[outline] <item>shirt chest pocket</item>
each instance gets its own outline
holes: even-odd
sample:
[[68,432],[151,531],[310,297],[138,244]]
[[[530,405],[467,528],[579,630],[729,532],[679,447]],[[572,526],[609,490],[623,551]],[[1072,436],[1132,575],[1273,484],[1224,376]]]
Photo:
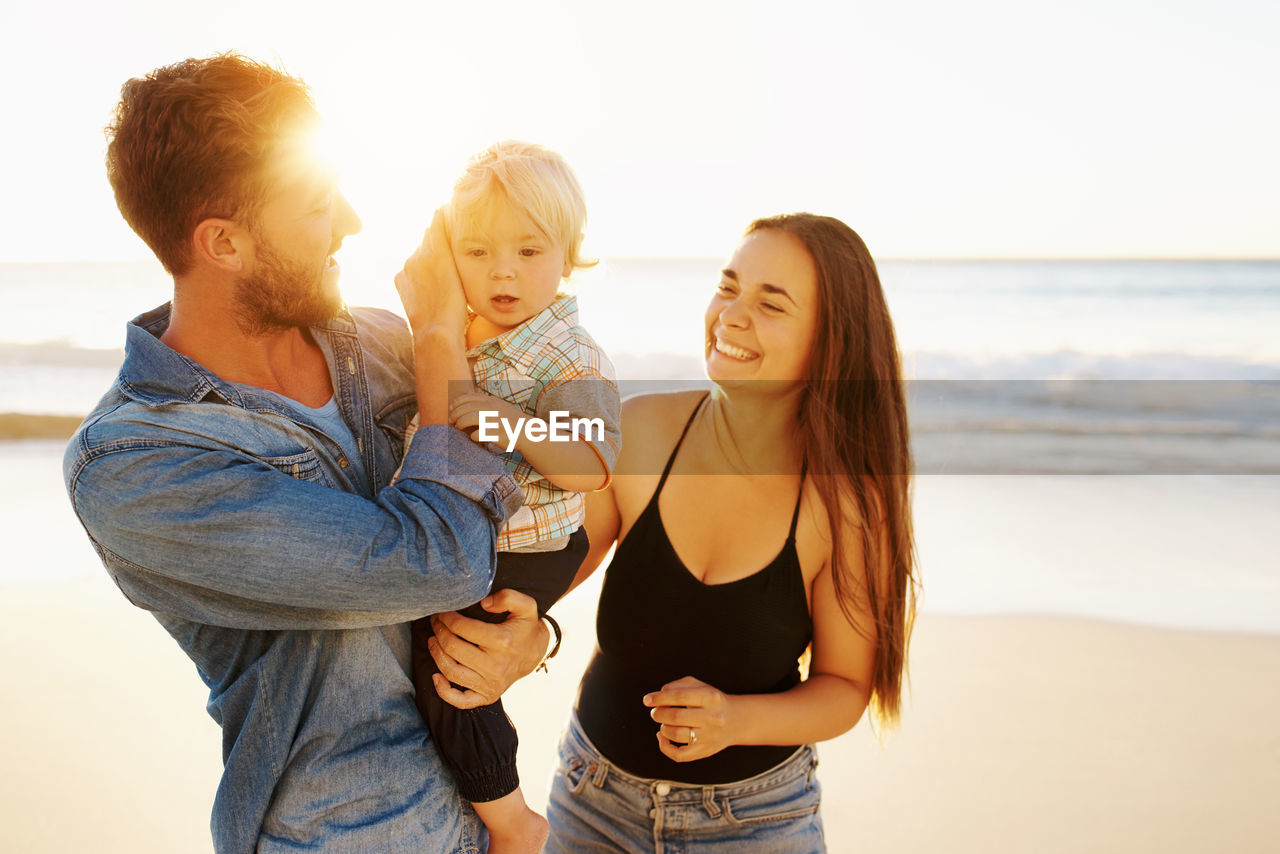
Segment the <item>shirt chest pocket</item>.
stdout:
[[403,457],[406,433],[409,423],[416,413],[416,398],[412,395],[407,395],[393,401],[385,406],[375,414],[375,422],[388,439],[397,465]]
[[324,473],[323,467],[316,453],[310,449],[295,454],[280,456],[264,456],[259,459],[281,472],[300,480],[316,482],[326,485],[330,485]]
[[531,413],[535,411],[534,406],[541,392],[542,384],[533,379],[521,376],[507,376],[489,381],[481,391],[492,396],[506,400]]

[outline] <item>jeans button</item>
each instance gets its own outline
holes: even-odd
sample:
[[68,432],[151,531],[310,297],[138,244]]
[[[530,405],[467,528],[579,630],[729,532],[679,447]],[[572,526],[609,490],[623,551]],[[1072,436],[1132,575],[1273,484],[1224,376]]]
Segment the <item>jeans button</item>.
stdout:
[[669,794],[671,789],[670,784],[666,782],[658,782],[655,788],[656,794],[659,796],[665,796]]

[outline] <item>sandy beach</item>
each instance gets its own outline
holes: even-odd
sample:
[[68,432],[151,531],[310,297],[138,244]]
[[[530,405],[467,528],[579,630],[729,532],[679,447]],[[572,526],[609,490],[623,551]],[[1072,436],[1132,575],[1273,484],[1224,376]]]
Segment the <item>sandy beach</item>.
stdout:
[[[1271,851],[1280,835],[1280,817],[1274,807],[1280,782],[1280,635],[1151,628],[1110,621],[1020,614],[966,615],[932,610],[931,603],[962,601],[947,590],[960,576],[977,591],[1036,549],[1044,557],[1025,571],[1041,579],[1082,560],[1100,572],[1146,561],[1134,571],[1177,573],[1206,559],[1190,545],[1206,538],[1230,561],[1267,561],[1256,525],[1275,509],[1275,487],[1223,488],[1176,479],[1106,481],[1107,490],[1072,480],[1052,495],[1030,478],[1004,482],[942,478],[921,481],[916,517],[926,575],[936,582],[919,620],[912,650],[912,687],[900,729],[878,744],[865,719],[849,734],[820,746],[825,821],[830,851],[934,852],[1114,852]],[[16,485],[0,493],[9,559],[33,567],[22,583],[0,583],[0,643],[6,675],[0,682],[0,850],[8,852],[198,852],[211,850],[207,818],[220,771],[220,732],[204,710],[206,692],[191,665],[150,615],[129,605],[107,578],[70,512],[57,475],[58,443],[0,443],[0,459]],[[531,803],[543,803],[557,739],[591,648],[597,579],[556,607],[567,638],[548,675],[534,674],[511,690],[507,705],[521,732],[521,775]],[[1088,543],[1057,544],[1064,517],[1097,533]],[[1148,512],[1110,530],[1102,520],[1139,505]],[[1174,511],[1188,502],[1181,489],[1204,497],[1194,510]],[[1231,531],[1253,533],[1243,544]]]
[[[827,837],[831,851],[1259,852],[1272,850],[1280,828],[1274,805],[1280,774],[1280,637],[1173,631],[1058,618],[925,616],[920,619],[914,647],[913,688],[901,729],[879,746],[866,723],[820,749]],[[0,630],[7,670],[0,692],[3,714],[0,849],[13,852],[197,852],[210,850],[207,815],[219,774],[219,731],[203,711],[204,691],[191,666],[148,615],[130,607],[104,579],[6,588]],[[562,605],[567,645],[549,675],[534,675],[512,690],[507,704],[522,733],[521,769],[531,802],[543,802],[555,742],[590,648],[591,592],[585,589]]]
[[[707,357],[758,390],[803,373],[804,394],[835,386],[863,420],[898,351],[913,460],[912,516],[923,589],[898,727],[878,734],[867,719],[817,748],[827,851],[844,854],[1280,854],[1280,545],[1280,379],[1280,50],[1280,2],[912,3],[498,2],[181,4],[123,0],[111,3],[14,3],[0,60],[8,128],[0,152],[0,740],[0,854],[213,854],[209,816],[222,773],[223,733],[207,712],[208,688],[173,638],[112,583],[68,502],[60,467],[68,438],[119,378],[132,319],[176,299],[170,356],[319,404],[314,344],[324,344],[333,392],[381,386],[374,352],[403,345],[401,333],[288,328],[322,297],[419,318],[399,271],[441,248],[428,227],[471,157],[496,140],[528,140],[563,154],[581,194],[561,176],[468,214],[462,192],[440,267],[417,283],[429,303],[453,289],[439,273],[486,263],[527,306],[563,255],[581,323],[609,357],[620,396],[707,386]],[[544,811],[560,738],[593,647],[602,570],[552,611],[565,631],[560,656],[510,689],[504,703],[519,732],[522,787],[531,806]],[[153,90],[141,78],[171,79],[230,51],[304,81],[317,121],[291,84],[217,90],[215,74]],[[805,407],[807,477],[826,477],[817,444],[883,442]],[[345,406],[351,438],[317,422],[354,481],[379,427]],[[212,508],[236,501],[240,480],[171,504],[191,547]],[[714,417],[707,435],[734,460],[768,433]],[[793,218],[775,242],[755,224],[807,210],[855,229],[854,242]],[[237,394],[201,383],[171,407],[199,419]],[[160,419],[168,408],[131,367],[124,385]],[[693,645],[669,613],[665,623],[627,636],[672,634]],[[218,453],[155,476],[172,484]],[[533,226],[505,235],[511,205]],[[246,335],[202,336],[234,319]],[[152,573],[184,574],[189,552]],[[358,676],[338,683],[357,696],[371,681]],[[331,534],[350,534],[343,518],[325,517]]]

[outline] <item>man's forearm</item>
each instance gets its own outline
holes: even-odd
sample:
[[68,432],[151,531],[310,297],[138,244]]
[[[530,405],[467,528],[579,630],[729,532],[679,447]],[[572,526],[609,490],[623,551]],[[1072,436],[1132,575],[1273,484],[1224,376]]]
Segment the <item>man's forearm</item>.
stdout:
[[465,354],[465,342],[461,331],[438,326],[414,333],[414,355],[420,424],[449,425],[450,399],[471,389],[471,375]]
[[371,500],[292,477],[231,449],[199,448],[165,442],[95,455],[73,474],[72,499],[78,513],[119,584],[137,605],[195,621],[241,628],[345,628],[398,622],[469,603],[484,594],[492,574],[494,530],[520,502],[520,491],[499,461],[451,428],[429,426],[415,436],[398,482]]

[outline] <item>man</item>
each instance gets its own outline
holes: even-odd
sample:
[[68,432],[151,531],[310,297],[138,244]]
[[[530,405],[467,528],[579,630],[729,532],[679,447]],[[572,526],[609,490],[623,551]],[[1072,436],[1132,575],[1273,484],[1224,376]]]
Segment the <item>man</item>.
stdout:
[[[448,379],[468,376],[461,335],[462,293],[437,227],[397,279],[414,334],[389,312],[343,309],[333,254],[361,223],[307,143],[319,121],[305,83],[240,56],[224,55],[176,64],[125,84],[110,134],[107,167],[121,213],[174,277],[174,301],[131,322],[120,377],[71,441],[63,464],[69,495],[106,568],[131,602],[151,611],[191,658],[210,691],[208,710],[223,729],[224,774],[215,799],[211,827],[217,852],[473,850],[480,829],[473,812],[460,801],[414,706],[407,621],[467,605],[485,594],[493,572],[495,530],[522,499],[502,462],[448,425]],[[470,691],[441,687],[460,706],[487,703],[536,663],[549,638],[530,599],[505,590],[490,604],[512,615],[496,627],[449,616],[434,653],[444,675]],[[403,451],[404,428],[417,407],[424,426]]]

